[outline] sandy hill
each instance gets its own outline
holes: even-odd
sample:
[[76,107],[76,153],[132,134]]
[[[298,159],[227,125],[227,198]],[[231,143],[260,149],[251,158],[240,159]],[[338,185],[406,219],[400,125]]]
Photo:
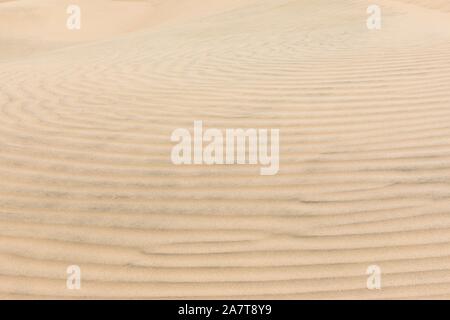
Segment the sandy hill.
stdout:
[[[70,33],[65,27],[67,1],[1,1],[0,6],[0,298],[177,298],[450,298],[450,59],[450,22],[447,2],[438,0],[418,1],[377,1],[383,12],[383,27],[378,32],[366,29],[366,0],[196,0],[134,1],[76,0],[82,9],[82,30]],[[193,120],[202,120],[208,128],[280,128],[280,172],[273,176],[259,176],[259,166],[174,166],[170,160],[172,130],[192,127]],[[382,269],[382,291],[366,289],[366,269],[373,264]],[[67,266],[78,265],[82,271],[82,290],[66,289]]]

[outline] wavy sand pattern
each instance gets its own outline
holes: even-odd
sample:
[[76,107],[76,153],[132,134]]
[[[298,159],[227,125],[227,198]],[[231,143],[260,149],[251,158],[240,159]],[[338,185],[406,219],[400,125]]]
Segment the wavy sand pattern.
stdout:
[[[450,298],[450,7],[447,0],[375,1],[383,9],[383,27],[379,32],[366,29],[366,8],[372,2],[360,0],[248,0],[86,1],[1,1],[0,7],[0,298]],[[273,176],[259,176],[259,166],[174,166],[170,160],[172,130],[192,127],[193,120],[203,120],[205,126],[219,128],[280,128],[280,174]],[[82,30],[69,32],[65,27],[66,5],[77,2],[82,7]],[[382,290],[367,290],[365,269],[374,263],[382,268]],[[82,290],[66,290],[66,267],[75,264],[82,268]]]

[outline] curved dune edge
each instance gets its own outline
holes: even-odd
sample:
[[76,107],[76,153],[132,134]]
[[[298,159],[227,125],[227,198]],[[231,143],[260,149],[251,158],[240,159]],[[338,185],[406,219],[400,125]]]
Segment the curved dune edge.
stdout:
[[[17,45],[0,63],[0,298],[44,298],[77,299],[96,298],[263,298],[308,299],[403,298],[408,299],[449,298],[450,292],[450,104],[450,22],[445,2],[439,1],[410,1],[379,1],[383,9],[383,29],[374,33],[365,28],[367,1],[325,1],[264,0],[243,2],[197,1],[200,5],[184,11],[167,1],[167,14],[176,14],[157,23],[134,19],[132,9],[127,18],[134,23],[103,33],[81,35],[70,44],[46,46],[59,41],[59,27],[44,37],[37,33],[27,35],[27,48]],[[193,120],[202,120],[208,128],[279,128],[281,135],[279,175],[260,177],[259,166],[175,166],[170,162],[171,132],[177,128],[192,128]],[[371,291],[366,288],[367,266],[378,265],[382,268],[382,290]],[[82,290],[66,289],[66,267],[78,264],[82,270]],[[11,8],[32,9],[30,0],[0,3],[0,16]],[[156,6],[128,1],[110,5],[110,20],[126,6]],[[26,27],[8,36],[10,45],[28,32]],[[100,0],[92,8],[100,11]]]
[[[241,7],[256,1],[256,0],[214,0],[208,1],[200,0],[77,0],[14,0],[0,2],[0,39],[2,43],[2,49],[0,53],[0,59],[11,57],[16,58],[53,50],[82,43],[110,39],[133,32],[181,23]],[[81,9],[82,24],[81,29],[75,32],[65,28],[69,15],[65,12],[70,5],[78,5]]]

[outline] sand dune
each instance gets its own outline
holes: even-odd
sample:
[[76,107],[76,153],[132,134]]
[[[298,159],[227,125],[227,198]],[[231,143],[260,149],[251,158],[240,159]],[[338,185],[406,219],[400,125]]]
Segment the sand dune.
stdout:
[[[450,8],[447,1],[427,0],[377,1],[383,11],[383,28],[377,32],[366,29],[366,0],[195,0],[135,1],[77,0],[82,9],[82,30],[69,32],[65,27],[67,1],[1,1],[0,7],[0,298],[336,298],[450,298]],[[177,128],[191,128],[196,119],[211,128],[280,128],[280,172],[273,176],[259,176],[259,165],[176,166],[171,163],[171,132]],[[78,265],[82,271],[82,290],[66,289],[67,266]],[[367,266],[378,265],[382,271],[382,290],[367,290]]]
[[[215,0],[209,1],[206,7],[203,0],[121,0],[79,0],[75,1],[67,0],[21,0],[0,2],[0,38],[2,42],[2,50],[0,54],[0,59],[7,57],[17,58],[43,51],[47,51],[72,46],[77,43],[110,39],[125,34],[143,29],[154,28],[163,25],[177,24],[235,8],[236,6],[254,2],[256,0]],[[67,18],[66,10],[72,3],[82,7],[82,28],[76,32],[69,30],[65,27]]]

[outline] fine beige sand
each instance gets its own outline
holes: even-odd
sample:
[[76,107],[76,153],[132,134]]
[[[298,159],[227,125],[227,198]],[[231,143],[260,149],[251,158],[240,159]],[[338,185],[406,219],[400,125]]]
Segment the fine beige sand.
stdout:
[[[450,298],[450,3],[446,0],[375,0],[382,10],[382,30],[372,32],[366,28],[367,8],[373,1],[357,0],[158,0],[148,1],[78,0],[0,0],[0,299],[72,298],[250,298],[295,299]],[[280,172],[273,176],[259,176],[260,165],[205,166],[174,166],[171,161],[171,132],[177,128],[192,129],[194,120],[202,120],[207,128],[280,128]],[[83,26],[78,32],[66,29],[67,4],[81,5]],[[67,266],[79,265],[82,273],[81,291],[66,289]],[[382,269],[382,289],[368,291],[366,268],[376,264]]]

